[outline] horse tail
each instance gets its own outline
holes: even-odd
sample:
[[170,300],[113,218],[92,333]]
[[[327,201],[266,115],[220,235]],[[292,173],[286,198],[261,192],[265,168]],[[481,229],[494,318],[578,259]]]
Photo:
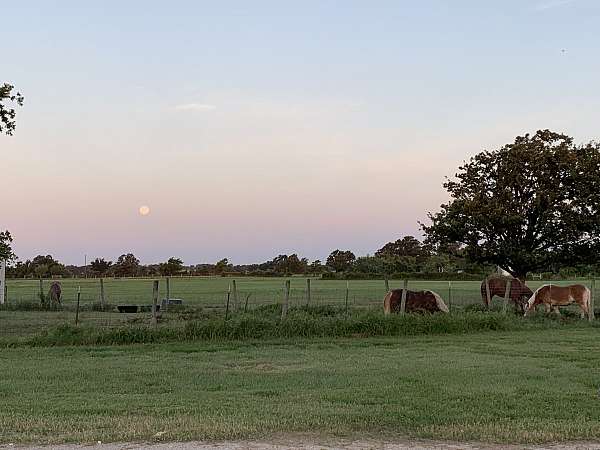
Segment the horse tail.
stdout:
[[391,312],[391,298],[393,294],[394,293],[390,290],[385,296],[384,299],[384,313],[385,315],[389,315]]
[[429,292],[434,296],[437,305],[440,310],[441,311],[445,313],[449,313],[449,309],[445,303],[444,302],[440,295],[433,291],[427,291]]
[[588,317],[591,317],[592,312],[591,309],[591,289],[586,286],[585,286],[583,299],[587,309],[588,313]]

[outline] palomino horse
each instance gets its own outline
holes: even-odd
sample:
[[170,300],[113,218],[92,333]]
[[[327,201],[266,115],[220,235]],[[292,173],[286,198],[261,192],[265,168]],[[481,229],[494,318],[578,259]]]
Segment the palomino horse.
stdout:
[[585,285],[576,285],[565,286],[545,285],[536,290],[528,301],[527,308],[524,315],[527,315],[536,305],[543,304],[548,313],[552,308],[556,313],[560,314],[558,307],[568,305],[573,303],[577,303],[581,309],[581,318],[584,318],[586,314],[590,318],[590,307],[591,291]]
[[499,275],[491,275],[481,282],[481,295],[483,301],[489,309],[490,305],[487,300],[486,285],[486,280],[489,287],[490,300],[495,296],[504,297],[506,290],[506,283],[510,280],[511,284],[510,288],[509,297],[514,304],[516,309],[523,313],[525,312],[525,308],[527,301],[534,293],[523,282],[518,279]]
[[[436,293],[432,291],[413,291],[407,290],[405,309],[406,312],[436,312],[440,311],[446,313],[450,311],[440,296]],[[393,312],[399,312],[401,308],[401,301],[403,289],[395,289],[389,291],[384,298],[384,313],[387,315]]]

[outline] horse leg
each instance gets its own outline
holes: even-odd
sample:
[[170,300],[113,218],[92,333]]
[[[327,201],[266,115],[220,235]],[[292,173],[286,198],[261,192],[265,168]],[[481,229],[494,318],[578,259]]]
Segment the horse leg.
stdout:
[[545,313],[547,314],[551,312],[551,305],[546,303],[544,305],[545,309]]
[[555,313],[559,316],[561,316],[561,314],[558,306],[554,306],[553,309]]
[[580,304],[579,304],[581,311],[580,318],[583,319],[587,316],[589,319],[590,315],[590,311],[589,304],[590,303],[584,302]]

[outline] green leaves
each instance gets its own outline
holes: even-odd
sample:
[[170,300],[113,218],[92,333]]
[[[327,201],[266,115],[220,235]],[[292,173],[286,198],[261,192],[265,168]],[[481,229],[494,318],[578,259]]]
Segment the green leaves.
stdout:
[[430,214],[431,225],[423,227],[429,243],[441,245],[457,242],[464,247],[467,255],[476,262],[497,264],[519,277],[524,277],[527,272],[539,270],[557,270],[560,266],[589,262],[599,248],[600,222],[600,145],[593,143],[577,147],[569,136],[542,129],[535,134],[517,137],[514,142],[494,151],[484,151],[459,168],[456,178],[443,184],[453,199],[441,207],[440,213]]
[[4,260],[9,261],[13,260],[16,257],[12,251],[11,244],[13,240],[11,235],[9,231],[0,232],[0,260]]
[[0,87],[0,134],[12,135],[15,129],[16,125],[15,119],[16,115],[15,109],[6,105],[6,103],[10,103],[13,105],[23,106],[24,98],[19,92],[13,93],[14,86],[7,83],[2,84]]

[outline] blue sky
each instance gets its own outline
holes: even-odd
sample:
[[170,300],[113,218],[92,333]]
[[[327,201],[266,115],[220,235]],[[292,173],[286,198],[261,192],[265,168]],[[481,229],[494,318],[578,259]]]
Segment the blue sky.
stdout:
[[[564,132],[582,141],[600,138],[600,67],[600,2],[589,0],[537,0],[529,1],[408,1],[110,2],[0,2],[3,19],[0,36],[5,44],[0,70],[0,81],[14,82],[26,97],[14,138],[0,137],[0,153],[9,169],[5,183],[19,188],[4,198],[0,229],[9,228],[15,236],[15,249],[22,259],[48,252],[70,263],[78,263],[83,254],[112,258],[131,250],[148,263],[176,255],[191,263],[228,257],[235,262],[261,261],[280,253],[296,252],[311,258],[323,258],[334,248],[350,248],[358,254],[372,253],[387,241],[418,232],[417,222],[447,199],[440,183],[469,155],[510,142],[515,136],[544,127]],[[137,212],[140,205],[150,205],[151,214],[141,218]]]

